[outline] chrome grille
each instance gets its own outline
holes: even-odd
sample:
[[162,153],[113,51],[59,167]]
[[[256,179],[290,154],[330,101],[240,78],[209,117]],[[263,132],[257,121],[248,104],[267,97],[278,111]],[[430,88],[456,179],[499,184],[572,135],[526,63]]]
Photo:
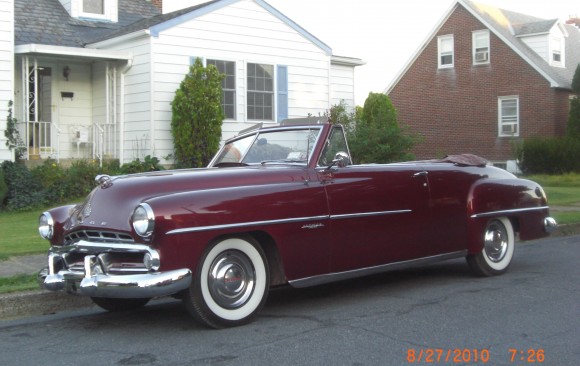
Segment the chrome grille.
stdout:
[[92,242],[113,243],[134,243],[133,238],[128,234],[122,233],[101,231],[89,230],[80,230],[70,233],[65,236],[65,245],[69,245],[81,241],[79,240],[84,240]]

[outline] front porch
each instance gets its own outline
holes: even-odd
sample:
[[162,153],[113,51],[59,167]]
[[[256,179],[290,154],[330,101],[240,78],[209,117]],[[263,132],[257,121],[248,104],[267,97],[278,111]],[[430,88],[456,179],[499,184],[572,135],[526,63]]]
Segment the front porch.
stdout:
[[16,46],[16,63],[14,113],[21,140],[22,159],[31,163],[47,159],[62,160],[89,159],[98,161],[102,165],[103,159],[119,159],[122,136],[122,114],[119,110],[119,101],[123,92],[122,79],[130,63],[131,55],[122,52],[39,45]]

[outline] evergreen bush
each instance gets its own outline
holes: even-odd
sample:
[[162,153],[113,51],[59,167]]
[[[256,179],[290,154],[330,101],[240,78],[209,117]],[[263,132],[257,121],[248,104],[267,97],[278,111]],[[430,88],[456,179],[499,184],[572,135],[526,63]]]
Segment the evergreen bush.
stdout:
[[560,138],[534,138],[526,139],[522,144],[518,146],[516,151],[519,162],[519,166],[522,172],[527,175],[534,174],[549,174],[580,173],[580,139],[567,136]]

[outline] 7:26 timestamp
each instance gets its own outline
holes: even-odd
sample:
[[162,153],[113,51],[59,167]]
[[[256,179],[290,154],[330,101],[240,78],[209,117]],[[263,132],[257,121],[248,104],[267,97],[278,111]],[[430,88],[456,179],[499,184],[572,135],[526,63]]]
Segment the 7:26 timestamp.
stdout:
[[529,363],[543,363],[545,360],[545,353],[544,349],[515,349],[511,348],[507,350],[510,354],[510,362],[514,362],[521,361]]

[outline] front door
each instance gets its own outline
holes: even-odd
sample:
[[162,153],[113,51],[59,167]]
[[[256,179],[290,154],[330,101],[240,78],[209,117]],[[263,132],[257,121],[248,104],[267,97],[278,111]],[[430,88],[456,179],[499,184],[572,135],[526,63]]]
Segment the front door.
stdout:
[[28,142],[30,155],[39,155],[43,157],[50,155],[53,147],[52,114],[53,100],[52,95],[53,67],[36,65],[28,67],[28,97],[27,101],[28,111]]

